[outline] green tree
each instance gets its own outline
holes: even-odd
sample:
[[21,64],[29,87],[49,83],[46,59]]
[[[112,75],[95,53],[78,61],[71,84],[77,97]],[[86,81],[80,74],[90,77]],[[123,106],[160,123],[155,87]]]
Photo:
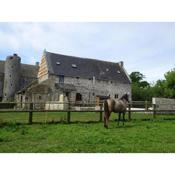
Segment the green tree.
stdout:
[[132,81],[132,83],[138,83],[146,77],[141,73],[139,72],[132,72],[130,75],[130,77]]
[[175,98],[175,68],[172,69],[164,74],[165,79],[163,80],[157,80],[157,81],[154,85],[150,86],[150,84],[146,81],[142,80],[146,77],[141,73],[139,72],[132,72],[130,75],[130,77],[132,81],[132,100],[136,101],[140,100],[142,101],[147,100],[151,101],[152,97],[162,97],[171,98]]
[[143,80],[145,77],[142,73],[138,72],[132,72],[130,75],[130,77],[132,81],[132,100],[136,101],[140,101],[149,100],[149,94],[148,90],[150,90],[150,85],[147,81],[143,81]]
[[165,75],[166,83],[167,87],[171,89],[175,89],[175,68],[173,69],[170,71],[169,71],[166,73],[165,73],[164,77]]
[[170,71],[169,71],[166,73],[165,73],[164,77],[165,75],[165,81],[166,79],[165,86],[165,96],[171,98],[175,98],[175,68],[173,69]]
[[165,95],[166,81],[164,80],[158,80],[154,86],[152,88],[154,98],[155,97],[165,97]]

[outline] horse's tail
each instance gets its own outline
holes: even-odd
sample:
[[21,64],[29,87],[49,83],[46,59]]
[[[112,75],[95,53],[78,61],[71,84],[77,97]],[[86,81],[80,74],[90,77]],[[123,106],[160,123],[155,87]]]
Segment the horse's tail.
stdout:
[[109,116],[109,109],[107,100],[105,100],[104,103],[104,112],[108,114]]

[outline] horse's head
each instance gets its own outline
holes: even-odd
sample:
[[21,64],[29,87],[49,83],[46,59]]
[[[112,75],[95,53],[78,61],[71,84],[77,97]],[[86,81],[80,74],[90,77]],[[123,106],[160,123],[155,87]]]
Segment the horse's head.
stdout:
[[123,99],[127,101],[129,104],[129,94],[127,93],[125,93],[121,98],[122,101]]

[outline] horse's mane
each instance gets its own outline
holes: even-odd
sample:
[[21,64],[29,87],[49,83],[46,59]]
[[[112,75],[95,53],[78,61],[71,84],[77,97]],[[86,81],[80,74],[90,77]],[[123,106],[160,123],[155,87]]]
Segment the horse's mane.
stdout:
[[128,101],[129,100],[128,97],[129,99],[128,94],[125,94],[119,99],[122,100],[124,99]]

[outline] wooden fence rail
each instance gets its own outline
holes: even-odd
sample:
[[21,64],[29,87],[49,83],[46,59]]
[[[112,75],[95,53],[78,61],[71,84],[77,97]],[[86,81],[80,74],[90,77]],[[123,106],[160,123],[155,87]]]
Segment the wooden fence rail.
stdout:
[[[32,103],[29,104],[29,109],[22,110],[12,109],[0,109],[0,113],[13,112],[27,112],[28,114],[28,123],[31,124],[33,123],[33,113],[38,112],[63,112],[67,113],[67,123],[70,123],[71,121],[71,113],[76,112],[94,112],[99,113],[99,122],[102,122],[103,120],[103,115],[104,109],[103,111],[103,107],[101,104],[99,110],[93,110],[95,109],[89,110],[91,109],[85,110],[81,110],[81,107],[80,110],[71,109],[71,108],[70,104],[66,110],[50,110],[38,109],[34,109],[34,104]],[[156,109],[156,105],[153,105],[153,108],[151,109],[146,108],[142,109],[138,109],[132,108],[132,104],[129,104],[128,107],[127,111],[128,115],[128,119],[131,120],[132,118],[132,114],[133,112],[138,113],[148,113],[153,115],[153,118],[156,118],[156,114],[161,113],[175,113],[175,110],[160,110]]]
[[[99,113],[99,122],[102,122],[103,120],[103,112],[105,111],[101,110],[78,110],[80,111],[74,110],[23,110],[25,111],[19,110],[0,110],[0,113],[13,112],[20,112],[18,113],[23,112],[27,112],[28,114],[28,123],[31,124],[33,123],[33,113],[38,112],[59,112],[57,113],[63,112],[67,113],[67,123],[70,123],[71,121],[71,113],[78,112],[84,113],[87,112],[94,112]],[[133,109],[129,110],[129,109],[127,110],[128,116],[128,120],[132,120],[132,114],[133,112],[137,113],[141,113],[143,112],[148,113],[153,115],[153,118],[156,118],[156,114],[166,112],[171,113],[171,112],[175,113],[175,110],[154,110],[156,109],[152,110],[131,110]]]

